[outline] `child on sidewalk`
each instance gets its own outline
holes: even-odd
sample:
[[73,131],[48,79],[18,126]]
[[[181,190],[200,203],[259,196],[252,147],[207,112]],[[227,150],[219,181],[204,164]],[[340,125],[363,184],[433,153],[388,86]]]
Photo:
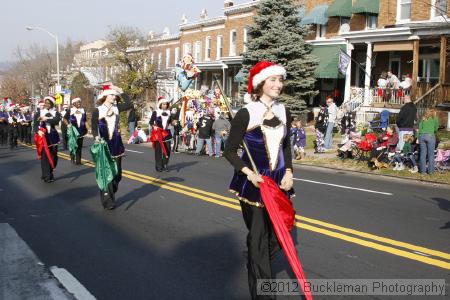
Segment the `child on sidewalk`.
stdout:
[[402,150],[401,153],[399,153],[395,154],[394,158],[395,166],[392,170],[401,171],[405,169],[404,162],[405,159],[409,159],[413,167],[410,171],[412,173],[416,173],[418,172],[418,168],[416,160],[414,156],[414,152],[412,146],[412,145],[414,141],[414,136],[410,134],[405,134],[404,137],[404,145]]
[[304,158],[305,156],[306,137],[306,133],[301,122],[302,121],[295,121],[294,123],[294,127],[292,131],[293,137],[294,150],[295,158],[296,160],[300,160]]

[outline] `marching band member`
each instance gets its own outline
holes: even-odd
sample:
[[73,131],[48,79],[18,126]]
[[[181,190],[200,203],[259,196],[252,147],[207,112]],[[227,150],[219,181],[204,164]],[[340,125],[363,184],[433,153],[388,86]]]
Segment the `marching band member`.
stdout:
[[[104,208],[104,209],[111,210],[116,207],[115,194],[117,192],[119,183],[121,181],[122,175],[121,163],[125,150],[119,130],[120,116],[120,112],[129,110],[133,105],[128,95],[124,93],[121,94],[118,88],[110,86],[104,86],[103,91],[100,95],[97,102],[99,106],[94,110],[92,117],[92,133],[95,138],[99,137],[105,140],[107,144],[111,155],[117,163],[118,172],[114,179],[110,182],[106,191],[100,191],[101,202]],[[122,98],[123,102],[118,104],[119,99]]]
[[36,112],[34,119],[35,124],[34,127],[36,131],[35,140],[38,152],[38,155],[41,161],[41,166],[42,174],[41,179],[47,183],[55,182],[53,171],[57,165],[58,159],[58,145],[60,141],[59,135],[55,127],[61,122],[61,114],[55,109],[55,99],[50,96],[44,97],[44,107]]
[[84,137],[87,133],[87,115],[85,111],[81,106],[81,98],[77,97],[77,98],[73,99],[69,114],[66,115],[66,123],[70,126],[74,126],[78,132],[79,136],[78,135],[77,143],[78,147],[75,155],[71,154],[71,162],[77,165],[81,165],[82,150]]
[[9,141],[8,141],[10,149],[13,150],[11,149],[17,148],[18,132],[18,120],[19,116],[17,111],[17,107],[15,104],[11,103],[8,106],[8,125],[9,123],[8,130],[8,137]]
[[7,145],[8,141],[8,123],[9,115],[7,111],[6,110],[4,105],[0,104],[0,145],[4,146]]
[[168,165],[170,156],[171,148],[170,146],[172,137],[169,127],[172,121],[170,108],[169,101],[165,97],[161,96],[158,99],[158,106],[156,110],[152,114],[150,121],[150,126],[152,126],[152,132],[151,141],[153,142],[153,146],[155,150],[155,167],[157,172],[168,171]]
[[32,115],[30,111],[30,107],[25,105],[21,107],[21,109],[22,113],[20,122],[21,126],[21,142],[31,145],[32,122]]
[[[293,183],[292,162],[289,132],[291,125],[291,119],[289,111],[284,105],[276,101],[282,91],[286,70],[281,66],[268,62],[259,62],[251,69],[249,82],[248,93],[253,95],[253,100],[238,112],[233,120],[229,137],[226,144],[224,155],[229,162],[234,166],[235,172],[229,189],[238,196],[242,210],[244,220],[249,232],[247,237],[248,255],[247,267],[250,293],[253,299],[263,299],[257,293],[257,279],[272,279],[271,261],[275,254],[280,250],[280,246],[267,211],[262,200],[259,185],[263,180],[261,175],[272,178],[289,197],[293,193]],[[241,158],[237,154],[239,145],[245,141],[258,169],[255,173],[251,168],[250,158],[245,151]]]

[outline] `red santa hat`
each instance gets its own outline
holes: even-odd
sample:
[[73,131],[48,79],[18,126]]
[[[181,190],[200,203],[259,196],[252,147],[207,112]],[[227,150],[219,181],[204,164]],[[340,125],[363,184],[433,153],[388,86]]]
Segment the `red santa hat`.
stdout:
[[43,100],[39,100],[37,106],[41,108],[44,107],[45,103],[45,101]]
[[121,92],[119,88],[112,85],[104,85],[102,89],[102,93],[99,94],[98,98],[100,99],[104,97],[109,95],[120,96],[120,94]]
[[68,104],[63,104],[62,108],[63,106],[63,110],[64,109],[68,108]]
[[29,106],[25,105],[21,105],[20,109],[25,112],[26,111],[27,111],[31,108]]
[[248,88],[248,94],[252,94],[254,88],[256,88],[259,84],[263,82],[268,78],[272,76],[282,76],[286,79],[286,72],[285,68],[280,65],[267,61],[260,61],[250,70],[250,74]]
[[159,110],[160,109],[162,104],[166,103],[170,103],[169,102],[164,96],[159,96],[157,100],[158,106]]
[[52,96],[48,96],[44,98],[44,104],[46,100],[49,100],[54,106],[55,104],[55,98]]
[[72,104],[76,103],[77,102],[81,102],[81,98],[77,97],[73,99],[72,100]]
[[8,110],[11,111],[15,109],[16,108],[16,104],[13,103],[9,103],[7,107]]

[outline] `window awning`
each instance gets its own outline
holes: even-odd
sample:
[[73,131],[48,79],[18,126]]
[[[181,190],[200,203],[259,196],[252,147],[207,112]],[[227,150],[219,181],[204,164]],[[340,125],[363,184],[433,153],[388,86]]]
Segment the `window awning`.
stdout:
[[328,79],[335,79],[343,77],[341,76],[338,70],[340,49],[345,50],[345,45],[321,45],[319,46],[313,46],[313,50],[312,50],[311,54],[319,58],[319,64],[316,69],[315,74],[315,78]]
[[321,5],[314,7],[301,21],[301,25],[308,25],[312,24],[325,25],[328,21],[328,17],[327,19],[326,13],[328,9],[328,5]]
[[379,13],[379,9],[380,5],[379,0],[358,0],[353,6],[352,11],[353,13],[358,14],[374,14],[378,15]]
[[327,17],[343,17],[350,18],[352,15],[352,0],[333,0],[335,1],[331,4],[326,13]]
[[375,43],[374,46],[374,52],[379,52],[400,51],[413,51],[413,42],[411,41],[403,41],[399,42],[389,42]]

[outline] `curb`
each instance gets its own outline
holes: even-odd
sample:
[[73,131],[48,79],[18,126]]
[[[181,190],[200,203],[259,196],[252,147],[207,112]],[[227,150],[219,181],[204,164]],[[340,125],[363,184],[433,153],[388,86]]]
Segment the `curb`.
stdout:
[[421,182],[424,183],[430,183],[438,185],[442,185],[450,188],[450,184],[448,183],[439,182],[430,180],[422,179],[417,179],[405,177],[400,177],[391,175],[379,174],[361,171],[355,170],[341,169],[333,167],[324,166],[320,166],[304,163],[300,163],[292,162],[297,166],[302,166],[314,168],[325,169],[339,171],[343,171],[352,173],[363,174],[374,176],[384,177],[385,178],[401,180],[409,181],[417,183]]

